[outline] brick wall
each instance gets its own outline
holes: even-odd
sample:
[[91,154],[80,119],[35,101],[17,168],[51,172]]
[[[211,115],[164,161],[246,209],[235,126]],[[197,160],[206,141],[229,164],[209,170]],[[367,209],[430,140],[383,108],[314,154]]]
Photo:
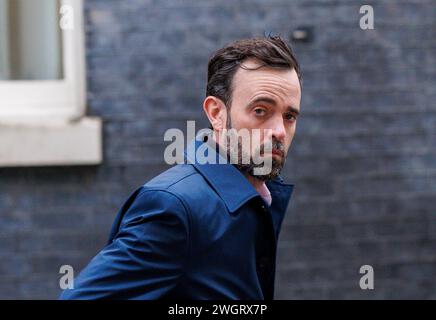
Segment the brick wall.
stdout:
[[[163,159],[163,131],[173,127],[185,129],[187,120],[197,120],[197,128],[207,125],[200,109],[205,89],[207,58],[213,51],[231,40],[274,32],[289,38],[291,31],[301,25],[314,26],[314,40],[309,43],[295,43],[294,48],[301,63],[304,77],[302,114],[284,173],[285,179],[297,185],[282,229],[278,255],[276,298],[289,299],[316,298],[436,298],[436,152],[435,148],[436,126],[436,24],[436,4],[431,0],[361,2],[352,0],[193,1],[153,0],[104,1],[85,0],[88,113],[104,119],[104,163],[99,167],[0,168],[0,298],[58,298],[59,266],[69,264],[79,271],[104,244],[116,212],[133,190],[166,168]],[[372,3],[375,14],[375,30],[360,30],[359,25],[359,6]],[[373,265],[375,275],[375,290],[359,289],[359,267],[365,264]]]

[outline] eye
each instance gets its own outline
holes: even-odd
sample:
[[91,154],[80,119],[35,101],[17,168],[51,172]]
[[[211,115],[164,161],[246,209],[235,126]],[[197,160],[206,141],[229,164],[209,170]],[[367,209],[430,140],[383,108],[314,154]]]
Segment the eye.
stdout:
[[289,121],[294,122],[296,120],[296,116],[291,113],[289,113],[285,115],[285,119]]
[[266,114],[266,111],[262,108],[255,108],[254,111],[257,116],[262,116]]

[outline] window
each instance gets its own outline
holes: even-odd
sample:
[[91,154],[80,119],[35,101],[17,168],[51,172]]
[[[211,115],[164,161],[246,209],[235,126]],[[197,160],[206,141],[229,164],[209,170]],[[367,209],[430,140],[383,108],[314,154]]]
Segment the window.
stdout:
[[[101,163],[101,119],[86,117],[84,44],[83,11],[83,0],[0,0],[0,166],[32,165],[85,164]],[[87,144],[93,145],[86,148],[87,153],[79,151]]]
[[0,54],[2,58],[0,66],[0,79],[5,80],[58,80],[63,79],[62,68],[62,41],[60,29],[57,22],[57,14],[60,10],[58,1],[36,0],[32,1],[24,0],[0,0],[2,18],[1,16],[2,26],[0,36],[0,41],[1,45]]

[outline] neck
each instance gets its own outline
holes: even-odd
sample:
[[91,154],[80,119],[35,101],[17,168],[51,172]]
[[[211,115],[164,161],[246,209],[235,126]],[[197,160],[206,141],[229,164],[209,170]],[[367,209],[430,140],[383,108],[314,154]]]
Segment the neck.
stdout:
[[[256,189],[258,189],[262,187],[262,184],[263,186],[265,182],[247,173],[242,173],[253,186]],[[220,141],[218,137],[218,135],[216,131],[213,131],[212,140],[220,146]]]
[[[253,176],[246,172],[242,172],[242,173],[251,185],[252,185],[265,201],[268,205],[271,205],[272,200],[270,191],[268,189],[264,181]],[[220,144],[221,143],[217,142],[217,137],[214,132],[212,139],[218,146],[220,149]]]
[[271,193],[270,192],[264,181],[252,176],[248,174],[243,174],[252,185],[263,199],[268,205],[269,206],[271,205],[272,201]]
[[247,173],[243,173],[244,175],[247,179],[254,187],[256,189],[260,188],[265,182],[264,181],[257,178]]

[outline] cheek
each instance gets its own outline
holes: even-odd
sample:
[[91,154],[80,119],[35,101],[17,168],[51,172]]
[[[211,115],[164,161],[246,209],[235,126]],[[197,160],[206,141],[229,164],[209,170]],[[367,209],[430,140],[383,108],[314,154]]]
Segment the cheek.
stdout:
[[296,125],[295,124],[290,128],[288,129],[286,137],[286,141],[287,147],[289,147],[293,139],[296,129]]

